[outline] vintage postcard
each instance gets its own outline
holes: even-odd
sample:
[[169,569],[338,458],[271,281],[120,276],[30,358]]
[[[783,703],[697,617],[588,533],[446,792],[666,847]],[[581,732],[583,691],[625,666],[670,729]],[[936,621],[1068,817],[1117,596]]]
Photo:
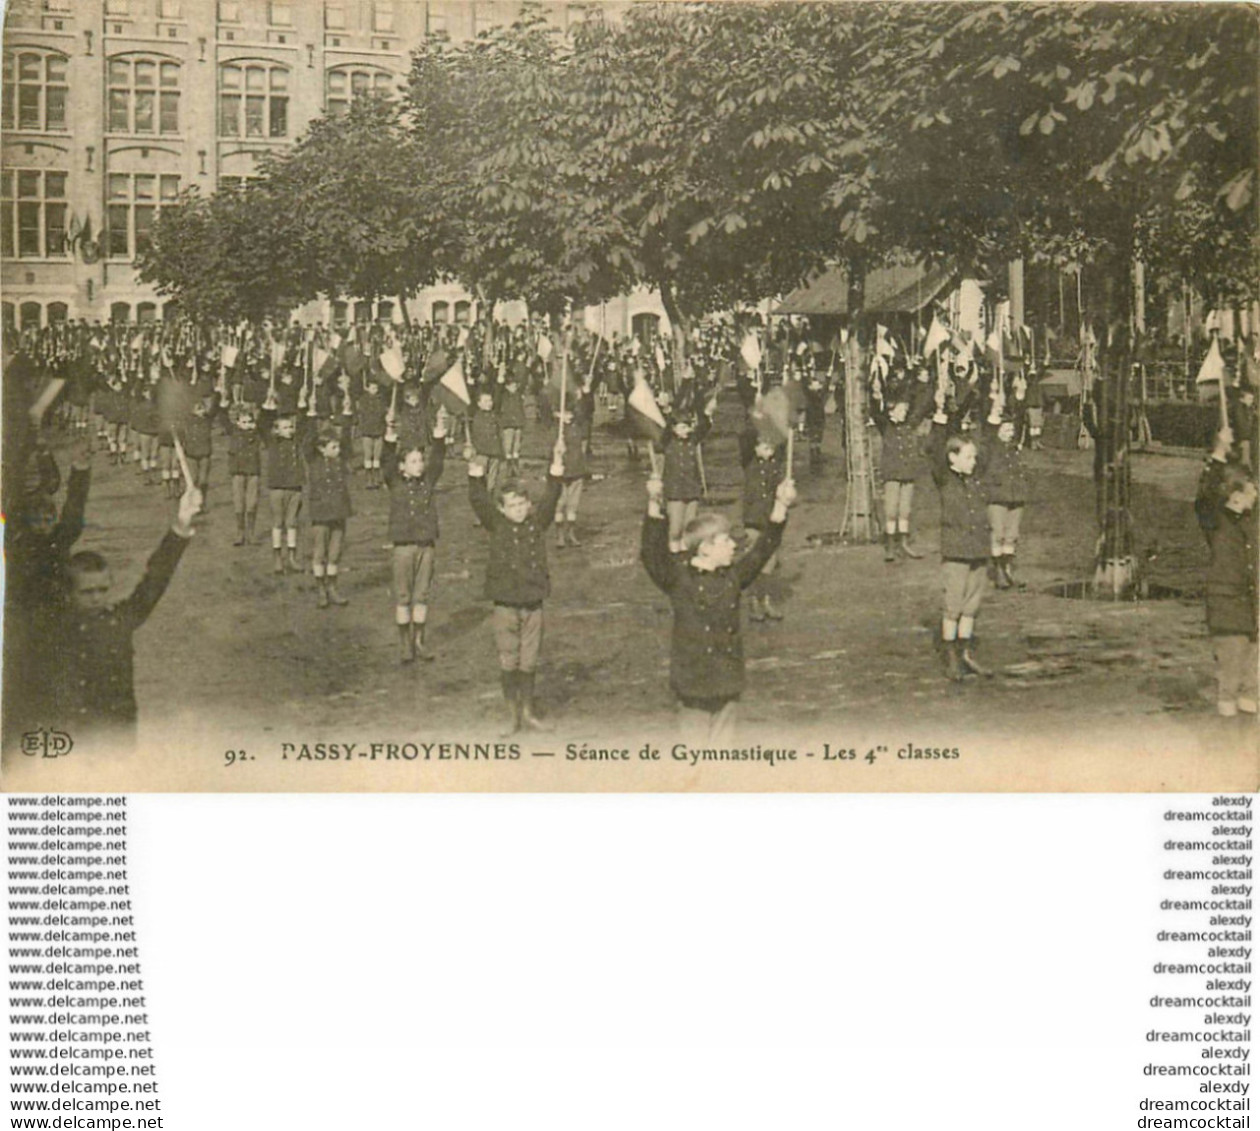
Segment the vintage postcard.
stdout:
[[1258,361],[1255,13],[1232,5],[708,4],[174,0],[13,0],[5,6],[0,278],[3,302],[4,780],[9,791],[1253,791],[1260,783],[1256,719]]

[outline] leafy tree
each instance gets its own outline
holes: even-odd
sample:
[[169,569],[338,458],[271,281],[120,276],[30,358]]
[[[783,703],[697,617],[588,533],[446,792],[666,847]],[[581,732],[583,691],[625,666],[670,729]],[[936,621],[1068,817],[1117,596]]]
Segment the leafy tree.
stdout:
[[248,188],[204,197],[191,190],[174,206],[163,209],[153,229],[150,245],[142,250],[138,262],[140,280],[154,285],[161,294],[177,297],[185,313],[206,320],[258,320],[284,312],[310,295],[302,276],[303,268],[292,225],[293,215],[286,203],[264,183],[251,184]]

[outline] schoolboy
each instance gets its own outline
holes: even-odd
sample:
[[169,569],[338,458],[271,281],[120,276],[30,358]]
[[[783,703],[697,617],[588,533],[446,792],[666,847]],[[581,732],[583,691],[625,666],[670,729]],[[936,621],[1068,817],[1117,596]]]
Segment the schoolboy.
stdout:
[[560,497],[564,472],[563,438],[554,445],[545,492],[536,509],[520,480],[505,480],[498,485],[493,502],[485,484],[485,463],[476,459],[469,462],[469,487],[471,507],[491,537],[486,579],[487,595],[494,604],[493,623],[503,691],[511,715],[510,734],[523,728],[548,729],[535,715],[534,707],[537,664],[543,630],[543,604],[550,591],[545,540],[547,528],[553,523]]
[[134,633],[145,623],[167,588],[194,531],[192,523],[203,501],[194,487],[180,497],[176,520],[148,561],[143,578],[129,596],[114,604],[109,599],[114,578],[106,561],[99,553],[88,551],[74,554],[69,561],[67,599],[55,629],[57,663],[53,677],[54,716],[58,724],[76,737],[88,731],[109,731],[121,739],[134,738],[137,710],[134,688]]
[[702,511],[685,526],[682,538],[683,554],[677,554],[671,549],[663,481],[654,477],[648,481],[648,507],[641,534],[641,559],[650,578],[669,597],[673,610],[670,683],[681,709],[680,728],[685,735],[720,745],[728,744],[734,736],[738,701],[746,683],[740,621],[740,594],[754,582],[780,545],[788,510],[797,496],[792,480],[783,480],[776,489],[775,500],[765,531],[738,561],[726,516]]

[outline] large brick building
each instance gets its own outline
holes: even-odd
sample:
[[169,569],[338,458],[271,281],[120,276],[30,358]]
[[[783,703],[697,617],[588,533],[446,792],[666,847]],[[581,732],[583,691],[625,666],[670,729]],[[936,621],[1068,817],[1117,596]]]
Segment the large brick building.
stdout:
[[[359,91],[394,91],[406,79],[411,49],[429,35],[461,40],[516,16],[520,0],[8,0],[3,45],[3,145],[0,196],[0,286],[5,320],[26,326],[69,318],[145,320],[164,316],[168,303],[136,279],[134,260],[160,210],[190,185],[205,193],[231,188],[256,175],[258,156],[291,145],[313,118],[343,108]],[[476,316],[469,294],[452,285],[418,295],[409,314],[420,319],[454,320]],[[399,317],[392,303],[364,304],[347,301],[318,303],[302,314],[323,319]],[[629,329],[634,318],[660,309],[651,297],[611,305],[604,317],[610,329]],[[544,4],[544,10],[563,30],[582,15],[581,4]]]

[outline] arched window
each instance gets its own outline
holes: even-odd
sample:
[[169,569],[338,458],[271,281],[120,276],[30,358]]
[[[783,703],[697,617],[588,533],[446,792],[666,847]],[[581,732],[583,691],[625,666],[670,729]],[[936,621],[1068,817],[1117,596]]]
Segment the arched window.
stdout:
[[431,310],[431,322],[437,324],[449,322],[450,318],[450,312],[449,303],[442,301],[438,301],[433,303]]
[[370,322],[372,318],[372,306],[371,302],[365,301],[357,301],[354,306],[354,319],[357,324]]
[[179,110],[181,71],[179,63],[161,59],[136,56],[110,58],[108,66],[107,129],[113,133],[174,135],[179,133]]
[[0,102],[0,117],[4,129],[29,131],[66,130],[66,106],[68,93],[66,56],[54,52],[18,51],[9,50],[3,53],[3,96]]
[[347,323],[349,314],[349,307],[347,302],[343,301],[334,301],[331,305],[331,320],[333,325],[343,326]]
[[659,327],[660,319],[658,314],[648,311],[634,315],[632,321],[632,334],[646,345],[652,344],[659,335]]
[[226,64],[220,67],[219,84],[219,134],[224,137],[283,138],[288,136],[289,70],[282,65],[260,62]]
[[387,300],[382,300],[377,303],[376,318],[378,322],[392,323],[394,308],[394,303]]
[[454,321],[458,324],[463,325],[468,323],[470,319],[471,307],[470,301],[466,300],[460,300],[455,303],[454,310]]
[[328,70],[326,77],[326,113],[330,116],[347,113],[352,99],[371,93],[388,96],[393,92],[393,75],[386,71],[364,66],[343,66]]
[[47,308],[47,318],[49,325],[56,323],[65,323],[68,319],[68,304],[61,302],[50,302]]
[[9,169],[0,174],[0,255],[6,258],[31,258],[62,257],[67,254],[67,172],[52,170]]
[[38,328],[41,324],[42,311],[39,302],[25,302],[20,305],[20,319],[22,328],[34,327]]
[[110,318],[112,322],[119,323],[126,323],[130,321],[130,315],[131,311],[130,304],[123,302],[116,302],[111,305],[110,312]]
[[143,302],[138,304],[136,311],[136,318],[138,323],[151,323],[156,321],[156,304],[152,302]]
[[5,301],[0,304],[0,324],[2,324],[5,332],[9,332],[15,328],[16,310],[12,302]]

